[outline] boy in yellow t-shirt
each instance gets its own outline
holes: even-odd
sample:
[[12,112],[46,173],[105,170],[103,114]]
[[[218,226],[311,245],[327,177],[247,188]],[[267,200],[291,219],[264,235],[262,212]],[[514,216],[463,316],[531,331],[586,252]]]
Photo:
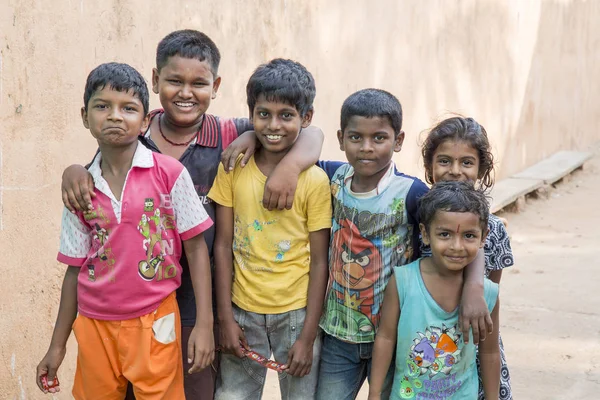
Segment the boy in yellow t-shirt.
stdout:
[[256,135],[261,145],[245,168],[241,168],[239,158],[233,171],[226,174],[221,164],[209,197],[217,203],[217,223],[214,249],[218,316],[221,329],[220,345],[223,350],[220,374],[217,380],[216,399],[261,398],[266,371],[263,366],[244,358],[240,344],[267,356],[274,355],[275,360],[287,366],[279,380],[282,398],[314,398],[320,349],[318,327],[327,281],[327,262],[331,215],[329,180],[320,168],[313,166],[300,174],[291,210],[269,211],[261,206],[266,178],[290,149],[303,129],[310,125],[313,113],[312,105],[316,91],[313,77],[302,65],[290,60],[276,59],[257,68],[247,84],[247,100]]

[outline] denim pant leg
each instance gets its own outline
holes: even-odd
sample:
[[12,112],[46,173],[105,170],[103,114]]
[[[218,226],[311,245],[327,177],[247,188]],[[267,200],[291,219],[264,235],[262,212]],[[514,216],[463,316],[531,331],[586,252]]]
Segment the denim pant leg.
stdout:
[[[267,322],[267,329],[269,336],[271,347],[276,361],[283,363],[287,363],[288,359],[288,353],[302,332],[307,309],[303,308],[280,314],[266,316]],[[317,335],[313,347],[313,361],[310,373],[303,377],[294,377],[284,372],[279,374],[279,381],[281,396],[282,400],[295,400],[314,399],[317,385],[318,372],[321,344],[320,335]]]
[[355,344],[344,342],[328,334],[324,334],[317,392],[317,400],[352,400],[356,398],[361,387],[367,376],[367,362],[369,357],[365,359],[370,353],[372,344]]
[[[248,358],[241,359],[229,354],[221,354],[220,367],[216,387],[215,400],[259,400],[261,399],[266,376],[266,368]],[[269,341],[267,334],[264,315],[244,311],[233,304],[233,311],[235,320],[243,331],[250,348],[260,354],[267,356],[270,354]]]

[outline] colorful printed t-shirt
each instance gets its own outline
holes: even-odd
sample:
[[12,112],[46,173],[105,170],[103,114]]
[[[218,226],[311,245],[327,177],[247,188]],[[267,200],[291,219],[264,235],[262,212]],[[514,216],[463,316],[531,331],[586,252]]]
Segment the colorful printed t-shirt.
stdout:
[[407,264],[417,256],[419,246],[415,244],[418,239],[418,200],[429,188],[418,179],[398,172],[393,163],[374,191],[368,194],[352,193],[350,185],[354,170],[349,164],[337,162],[319,162],[330,178],[333,201],[333,225],[330,245],[329,264],[329,282],[325,310],[319,324],[325,332],[341,340],[353,343],[373,343],[379,320],[384,291],[394,266]]
[[179,262],[182,252],[182,240],[190,239],[208,229],[213,224],[195,192],[190,175],[180,162],[170,157],[157,154],[138,144],[121,195],[121,200],[117,200],[103,176],[100,166],[101,153],[95,158],[89,169],[95,183],[96,197],[92,199],[94,210],[73,215],[65,208],[63,214],[60,247],[58,261],[81,268],[78,279],[78,311],[86,317],[103,320],[122,320],[134,318],[151,312],[171,293],[179,287],[181,282],[181,267]]
[[[434,399],[471,400],[477,398],[478,380],[476,362],[476,348],[473,342],[471,332],[469,343],[465,345],[458,321],[458,308],[452,312],[447,312],[433,299],[425,285],[420,270],[420,259],[406,266],[394,267],[401,312],[398,324],[396,355],[396,367],[391,399]],[[498,296],[498,285],[485,278],[484,285],[484,296],[490,313],[495,306]]]
[[[254,128],[247,118],[221,118],[208,114],[204,114],[204,119],[198,135],[185,151],[179,160],[186,168],[191,176],[196,192],[211,219],[215,221],[215,203],[207,197],[216,177],[222,151],[241,134]],[[189,272],[188,263],[184,254],[181,260],[182,270],[183,268],[181,285],[177,291],[177,299],[180,310],[182,326],[195,326],[196,312],[195,299]],[[204,234],[212,264],[213,256],[214,226],[210,226]],[[157,146],[151,139],[148,132],[141,137],[141,141],[152,151],[160,152]],[[164,111],[159,109],[150,112],[150,118],[155,118]],[[217,305],[213,297],[213,306]]]
[[260,170],[252,157],[244,168],[240,167],[241,156],[237,162],[234,170],[226,174],[220,164],[216,180],[209,194],[210,198],[220,205],[233,208],[234,222],[233,254],[234,258],[234,280],[232,286],[232,301],[239,307],[247,311],[264,314],[278,314],[305,307],[307,303],[307,297],[310,263],[309,232],[331,228],[331,207],[329,185],[327,177],[319,167],[313,166],[300,174],[291,210],[269,211],[263,207],[262,202],[266,177]]

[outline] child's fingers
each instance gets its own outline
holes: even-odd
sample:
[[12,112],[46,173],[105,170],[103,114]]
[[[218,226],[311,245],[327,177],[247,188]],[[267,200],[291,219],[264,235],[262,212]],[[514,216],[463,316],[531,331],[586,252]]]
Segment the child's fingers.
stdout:
[[[470,321],[467,319],[461,316],[459,316],[459,325],[461,328],[462,333],[464,342],[465,344],[469,343],[469,341]],[[475,335],[475,332],[473,332],[473,335]]]
[[[477,345],[478,344],[480,339],[480,335],[479,324],[477,320],[476,320],[471,324],[471,328],[473,336],[473,344]],[[468,337],[468,331],[467,329],[467,333],[466,337]]]
[[272,210],[271,206],[270,208],[272,194],[270,190],[265,186],[263,197],[263,207],[269,210]]
[[69,196],[67,191],[63,189],[62,192],[62,200],[64,205],[71,213],[75,213],[75,210],[71,203],[69,199]]
[[[244,153],[244,155],[241,161],[241,167],[243,167],[247,164],[250,159],[250,158],[254,153],[254,149],[250,150],[251,149],[247,149]],[[237,160],[237,157],[236,158]]]
[[293,205],[294,195],[295,194],[289,194],[286,199],[286,203],[285,208],[289,210],[291,209]]
[[87,181],[88,188],[88,192],[91,197],[96,197],[96,194],[94,188],[95,188],[95,184],[93,178],[91,174],[88,174],[88,183]]
[[490,314],[486,314],[485,319],[485,323],[488,329],[487,330],[487,331],[490,335],[492,333],[494,328],[493,323],[493,321]]
[[290,197],[285,194],[281,194],[278,199],[277,204],[277,209],[279,210],[283,210],[287,208],[288,198],[288,197]]
[[41,364],[39,364],[36,369],[36,382],[39,389],[45,393],[47,393],[47,390],[45,390],[41,380],[42,376],[47,374],[47,367]]
[[77,190],[76,192],[77,200],[79,204],[80,207],[85,211],[91,209],[91,198],[89,189],[86,182],[79,184],[78,192]]
[[487,332],[488,330],[486,324],[486,318],[482,316],[477,321],[477,322],[479,325],[479,340],[484,342],[487,336]]
[[77,211],[83,211],[83,210],[80,206],[77,200],[77,196],[73,189],[69,188],[67,191],[68,201],[72,207],[73,208]]
[[[188,343],[187,350],[188,364],[190,364],[194,363],[195,359],[195,344],[193,340],[189,340]],[[190,374],[193,367],[193,365],[190,369]]]

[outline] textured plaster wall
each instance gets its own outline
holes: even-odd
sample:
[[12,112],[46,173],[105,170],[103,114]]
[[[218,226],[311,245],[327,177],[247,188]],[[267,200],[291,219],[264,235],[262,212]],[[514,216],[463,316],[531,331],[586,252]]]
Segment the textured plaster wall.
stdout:
[[[88,162],[97,146],[81,124],[79,114],[85,77],[96,64],[113,60],[130,63],[150,79],[156,45],[164,35],[175,29],[194,28],[206,32],[221,47],[223,84],[210,112],[226,116],[246,116],[244,89],[247,78],[258,64],[278,55],[302,61],[315,76],[318,90],[314,123],[323,129],[327,137],[323,158],[342,159],[335,140],[341,102],[353,91],[367,87],[385,88],[398,96],[404,107],[405,146],[396,161],[402,170],[422,177],[418,147],[420,133],[449,111],[476,117],[488,130],[498,159],[498,177],[506,177],[561,149],[579,149],[600,139],[596,128],[600,121],[597,105],[600,100],[600,1],[439,0],[330,0],[180,1],[0,0],[0,338],[0,397],[8,399],[43,398],[34,384],[34,368],[47,349],[56,312],[64,267],[55,262],[61,211],[60,190],[61,172],[68,164]],[[60,375],[65,389],[69,389],[73,375],[76,350],[72,339]],[[71,398],[67,390],[55,398]],[[150,104],[159,105],[156,96]]]

